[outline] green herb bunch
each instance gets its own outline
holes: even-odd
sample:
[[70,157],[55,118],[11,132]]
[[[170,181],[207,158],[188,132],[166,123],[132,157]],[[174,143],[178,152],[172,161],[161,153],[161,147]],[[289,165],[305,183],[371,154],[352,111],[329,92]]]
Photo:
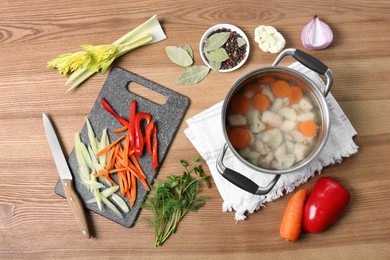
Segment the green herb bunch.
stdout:
[[152,190],[153,196],[149,196],[144,203],[143,207],[150,210],[153,214],[153,224],[155,231],[155,238],[154,242],[155,246],[161,246],[176,230],[179,223],[186,214],[191,211],[196,211],[204,205],[206,197],[198,196],[201,181],[204,182],[210,187],[210,176],[205,176],[201,163],[204,162],[202,158],[194,160],[192,164],[190,164],[184,160],[180,161],[185,170],[182,175],[169,175],[164,183],[156,181],[156,184]]

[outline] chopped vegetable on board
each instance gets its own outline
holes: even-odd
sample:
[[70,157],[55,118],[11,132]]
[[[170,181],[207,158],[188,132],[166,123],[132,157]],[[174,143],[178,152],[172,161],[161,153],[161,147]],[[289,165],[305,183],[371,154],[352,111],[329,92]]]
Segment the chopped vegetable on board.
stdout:
[[265,52],[275,53],[279,53],[285,46],[286,42],[283,36],[272,26],[260,25],[255,30],[255,40],[259,45],[260,49]]
[[[124,126],[119,129],[114,130],[113,133],[127,132],[119,137],[109,145],[97,152],[96,156],[99,156],[103,153],[109,152],[106,169],[101,169],[93,174],[96,177],[102,176],[108,181],[115,184],[117,183],[109,176],[112,174],[117,174],[118,183],[122,197],[128,197],[130,202],[130,206],[133,207],[137,197],[137,180],[140,181],[145,190],[149,191],[150,188],[146,180],[146,176],[138,161],[143,154],[144,147],[146,144],[149,155],[152,157],[152,171],[158,167],[158,152],[157,125],[150,115],[146,113],[137,111],[137,104],[135,100],[130,101],[129,115],[129,119],[127,120],[116,112],[103,97],[101,103],[104,109],[118,120]],[[143,133],[141,124],[144,120],[146,124],[145,134]]]
[[[108,200],[109,197],[113,199],[115,203],[120,207],[122,211],[126,212],[130,211],[122,198],[116,198],[114,192],[119,188],[117,185],[113,186],[111,182],[94,175],[93,172],[100,171],[106,167],[107,159],[107,152],[102,152],[98,155],[94,155],[98,149],[109,145],[109,141],[106,128],[103,131],[100,143],[94,133],[91,124],[87,118],[86,121],[88,132],[88,137],[90,144],[87,146],[81,142],[80,135],[78,132],[74,136],[75,152],[80,174],[81,183],[94,195],[94,198],[87,201],[87,203],[96,203],[101,212],[104,203],[109,208],[117,215],[122,218],[122,215],[115,205]],[[104,183],[110,187],[102,191],[99,190],[106,187]]]

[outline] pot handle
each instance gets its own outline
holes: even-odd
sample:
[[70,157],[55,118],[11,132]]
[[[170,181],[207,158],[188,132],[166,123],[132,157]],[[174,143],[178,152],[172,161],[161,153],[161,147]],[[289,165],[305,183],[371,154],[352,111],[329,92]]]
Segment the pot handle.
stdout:
[[272,66],[275,66],[279,64],[282,59],[286,56],[291,56],[293,57],[302,64],[308,68],[320,74],[326,76],[327,80],[326,86],[324,92],[324,96],[327,96],[333,83],[333,75],[331,71],[327,66],[317,59],[310,55],[298,49],[290,48],[289,48],[282,51],[275,60]]
[[217,160],[216,166],[218,171],[222,176],[233,184],[246,191],[253,194],[258,195],[264,195],[270,192],[280,178],[280,175],[275,175],[274,179],[265,187],[260,187],[255,183],[251,180],[243,175],[231,169],[225,167],[223,163],[223,159],[227,150],[228,146],[225,144]]

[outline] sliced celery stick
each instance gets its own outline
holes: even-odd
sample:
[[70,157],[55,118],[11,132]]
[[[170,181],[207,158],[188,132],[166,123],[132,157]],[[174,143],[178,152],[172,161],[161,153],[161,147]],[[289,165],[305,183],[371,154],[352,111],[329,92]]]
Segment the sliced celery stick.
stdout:
[[129,212],[129,209],[126,203],[121,197],[116,194],[112,194],[111,198],[112,198],[115,203],[125,212]]
[[98,151],[98,142],[96,137],[89,120],[86,118],[87,129],[88,131],[88,136],[92,150],[94,153],[95,155]]
[[101,195],[102,202],[106,205],[117,215],[121,218],[123,218],[122,214],[119,211],[115,206],[115,205],[110,202],[106,197],[102,196]]
[[87,148],[85,144],[84,143],[80,143],[79,147],[82,154],[83,154],[85,161],[86,164],[92,171],[93,167],[89,153]]
[[[102,206],[101,197],[100,192],[98,188],[94,188],[96,189],[93,189],[93,191],[98,207],[101,212]],[[96,177],[91,173],[91,179],[92,181],[96,181]],[[103,187],[105,186],[103,185],[102,185]]]
[[104,197],[108,197],[114,194],[119,188],[119,187],[120,186],[117,185],[113,186],[102,191],[101,193]]
[[107,186],[111,187],[113,184],[105,178],[103,176],[99,176],[98,179],[99,182],[101,183],[105,183]]
[[101,166],[98,162],[93,151],[91,146],[88,146],[88,150],[91,161],[91,163],[93,167],[92,171],[98,172],[98,171],[103,169],[103,167],[101,167]]
[[[100,142],[98,146],[98,149],[99,151],[109,145],[109,141],[107,131],[107,129],[105,128],[102,133],[102,136]],[[98,157],[100,165],[104,168],[105,168],[107,160],[107,154],[108,154],[107,152],[105,153],[99,157]]]
[[98,189],[106,187],[102,184],[96,181],[92,180],[84,180],[82,179],[83,184],[89,188],[92,189]]

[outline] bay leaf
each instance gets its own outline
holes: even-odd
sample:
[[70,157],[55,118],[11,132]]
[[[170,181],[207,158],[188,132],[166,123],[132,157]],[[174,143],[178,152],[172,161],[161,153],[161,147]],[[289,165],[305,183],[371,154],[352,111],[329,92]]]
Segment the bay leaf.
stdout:
[[229,57],[229,56],[224,48],[218,48],[218,49],[208,52],[205,53],[206,56],[209,61],[223,62],[224,61],[230,58]]
[[245,45],[246,43],[246,42],[242,37],[238,37],[237,40],[238,47],[241,47]]
[[219,71],[221,67],[222,63],[223,62],[210,61],[209,59],[209,63],[212,68],[213,71]]
[[174,46],[167,46],[166,48],[166,52],[171,61],[180,66],[186,67],[191,65],[193,62],[193,60],[188,52],[184,49],[180,47]]
[[194,59],[193,51],[192,50],[191,46],[187,43],[186,42],[182,48],[185,49],[192,59]]
[[215,50],[219,48],[224,45],[229,38],[230,36],[230,32],[219,32],[221,33],[216,33],[207,38],[203,48],[205,52],[207,52]]
[[186,68],[185,72],[177,79],[177,83],[187,85],[192,85],[197,83],[203,80],[208,74],[210,70],[210,68],[206,66],[202,65],[197,65],[199,66],[194,66]]

